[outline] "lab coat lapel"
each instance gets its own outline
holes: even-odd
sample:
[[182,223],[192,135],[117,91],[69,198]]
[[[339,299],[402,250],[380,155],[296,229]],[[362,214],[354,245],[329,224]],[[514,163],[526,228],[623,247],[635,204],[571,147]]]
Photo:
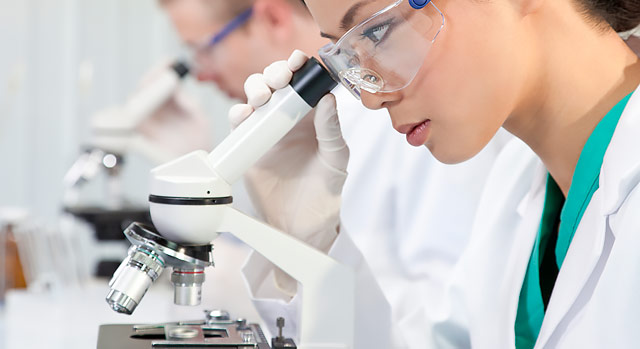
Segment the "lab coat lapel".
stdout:
[[470,334],[470,345],[474,348],[512,348],[515,342],[514,331],[515,310],[531,250],[536,234],[537,221],[541,214],[544,191],[544,178],[546,171],[536,155],[522,142],[515,139],[504,148],[495,165],[495,169],[484,190],[483,198],[476,213],[476,221],[466,250],[458,266],[458,289],[463,295],[463,302],[457,302],[456,306],[464,307],[466,314],[462,317],[471,325]]
[[[544,347],[556,329],[560,326],[562,321],[572,309],[578,298],[585,289],[587,282],[593,275],[596,266],[602,255],[605,237],[606,218],[602,211],[602,193],[599,189],[594,194],[576,231],[557,279],[545,316],[538,339],[536,348]],[[580,310],[575,308],[574,312]]]
[[506,286],[509,291],[508,298],[508,309],[503,313],[508,316],[506,323],[508,326],[504,329],[509,335],[509,343],[508,347],[515,342],[515,332],[514,328],[520,295],[525,275],[539,228],[544,202],[547,172],[541,164],[538,169],[531,189],[518,207],[517,210],[521,218],[516,233],[520,238],[519,243],[515,244],[508,262]]
[[[478,288],[492,291],[475,298],[472,307],[471,323],[478,329],[473,333],[472,348],[512,348],[515,342],[514,326],[519,296],[528,263],[536,236],[543,205],[546,171],[541,163],[536,162],[531,166],[526,167],[527,172],[521,177],[529,177],[530,186],[524,189],[525,194],[509,208],[515,211],[514,220],[510,222],[500,222],[508,225],[509,229],[504,230],[505,226],[500,227],[508,236],[498,234],[491,239],[487,239],[487,244],[500,246],[489,246],[481,252],[493,258],[485,258],[486,263],[474,264],[474,284],[482,286]],[[506,250],[510,252],[504,256],[504,260],[495,258]]]
[[633,187],[639,182],[640,171],[637,167],[640,165],[634,161],[628,161],[634,152],[640,150],[640,138],[637,134],[637,130],[640,128],[640,87],[630,98],[617,126],[607,152],[605,154],[600,179],[600,185],[604,193],[603,202],[605,214],[614,214],[622,204]]
[[[585,285],[592,276],[599,260],[602,256],[607,225],[607,216],[616,212],[626,198],[630,188],[637,184],[638,178],[628,178],[629,174],[640,173],[636,168],[637,164],[624,160],[629,157],[623,152],[632,149],[640,149],[640,139],[634,133],[640,123],[640,93],[634,93],[620,119],[604,158],[599,181],[599,188],[594,194],[584,214],[572,241],[563,265],[558,276],[539,336],[537,347],[544,347],[563,320],[576,304],[577,300],[585,290]],[[574,312],[580,311],[576,308]]]

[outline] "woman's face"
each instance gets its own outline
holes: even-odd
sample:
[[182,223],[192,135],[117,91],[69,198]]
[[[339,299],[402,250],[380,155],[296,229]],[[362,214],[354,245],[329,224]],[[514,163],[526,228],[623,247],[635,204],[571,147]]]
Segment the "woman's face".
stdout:
[[[445,24],[426,56],[414,80],[406,87],[396,92],[375,94],[362,91],[362,103],[370,109],[388,108],[395,130],[407,134],[407,141],[414,146],[426,145],[437,159],[446,163],[456,163],[466,160],[478,153],[489,141],[506,120],[517,109],[526,79],[527,49],[521,42],[523,17],[519,15],[516,1],[506,0],[481,1],[471,0],[432,0],[445,16]],[[391,0],[305,0],[324,36],[335,39],[339,38],[349,29],[395,1]]]

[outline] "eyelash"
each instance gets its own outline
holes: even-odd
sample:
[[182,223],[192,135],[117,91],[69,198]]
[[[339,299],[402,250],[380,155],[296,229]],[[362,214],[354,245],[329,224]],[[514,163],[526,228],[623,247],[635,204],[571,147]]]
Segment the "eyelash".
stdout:
[[[376,46],[384,40],[388,35],[393,28],[393,20],[390,19],[386,21],[371,28],[365,29],[361,35],[362,39],[368,39],[374,42]],[[374,33],[384,27],[388,27],[383,37],[375,41]]]

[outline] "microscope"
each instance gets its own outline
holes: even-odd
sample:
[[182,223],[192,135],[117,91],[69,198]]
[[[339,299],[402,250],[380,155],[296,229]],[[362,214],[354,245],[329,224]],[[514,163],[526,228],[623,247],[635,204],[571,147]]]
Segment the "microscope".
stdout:
[[[96,276],[108,277],[112,275],[126,249],[126,241],[122,235],[122,229],[135,220],[150,223],[151,219],[147,205],[133,205],[124,199],[121,182],[121,174],[127,152],[135,151],[159,164],[176,157],[161,150],[159,145],[147,140],[138,133],[136,128],[173,95],[185,76],[189,74],[189,68],[184,63],[177,61],[157,74],[148,84],[131,95],[123,105],[97,112],[91,119],[91,137],[88,145],[65,175],[64,211],[77,218],[88,223],[92,226],[99,247],[105,245],[105,251],[109,251],[118,246],[117,259],[104,258],[112,253],[103,253],[103,258],[96,258],[92,273]],[[102,173],[106,174],[105,198],[99,206],[82,203],[79,198],[80,188]]]
[[[122,263],[109,283],[110,287],[106,300],[112,309],[120,313],[131,314],[139,304],[146,291],[165,269],[171,267],[171,281],[174,287],[174,303],[181,305],[198,305],[201,299],[202,285],[205,281],[204,268],[214,265],[212,241],[222,232],[231,233],[301,283],[301,311],[298,319],[289,319],[298,323],[300,339],[296,347],[304,349],[353,348],[355,283],[353,270],[303,242],[241,212],[232,207],[231,185],[251,166],[293,128],[336,84],[319,62],[312,58],[294,75],[289,85],[274,92],[269,102],[258,109],[211,152],[196,151],[153,169],[151,175],[150,211],[153,225],[133,223],[123,232],[131,244],[128,256]],[[136,340],[150,328],[144,325],[101,325],[98,348],[105,349],[118,338],[118,348],[181,347],[268,348],[293,348],[296,344],[280,335],[273,339],[270,347],[257,325],[218,319],[209,313],[206,320],[200,321],[153,325],[157,335],[143,344]],[[118,335],[114,326],[122,326]],[[277,319],[280,328],[284,319]]]
[[[122,166],[124,155],[131,150],[137,151],[157,163],[163,163],[176,157],[159,150],[157,145],[143,139],[135,129],[156,110],[171,97],[189,72],[188,66],[182,62],[176,61],[158,74],[148,84],[131,95],[123,105],[106,109],[96,113],[91,119],[91,138],[86,150],[79,157],[67,172],[64,179],[65,186],[70,189],[75,188],[90,180],[102,170],[106,171],[109,176],[115,177]],[[108,204],[112,206],[120,204],[116,199],[120,199],[120,190],[107,197]],[[67,200],[72,201],[70,196]]]

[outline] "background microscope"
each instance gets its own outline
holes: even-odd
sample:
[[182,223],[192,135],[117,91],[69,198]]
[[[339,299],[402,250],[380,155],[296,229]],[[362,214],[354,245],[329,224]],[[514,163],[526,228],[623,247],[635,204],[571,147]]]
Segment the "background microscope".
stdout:
[[[91,134],[87,146],[65,175],[64,211],[89,224],[94,232],[94,259],[90,261],[89,271],[92,275],[106,277],[111,275],[126,252],[126,243],[121,233],[123,228],[133,221],[150,222],[150,218],[147,205],[134,204],[127,200],[122,188],[122,173],[127,154],[135,152],[157,164],[165,162],[181,154],[169,151],[167,146],[157,141],[146,138],[137,128],[173,96],[184,78],[189,72],[189,68],[184,63],[176,61],[155,74],[122,105],[106,109],[95,114],[91,119]],[[103,188],[100,202],[92,202],[82,195],[87,183],[100,180]]]

